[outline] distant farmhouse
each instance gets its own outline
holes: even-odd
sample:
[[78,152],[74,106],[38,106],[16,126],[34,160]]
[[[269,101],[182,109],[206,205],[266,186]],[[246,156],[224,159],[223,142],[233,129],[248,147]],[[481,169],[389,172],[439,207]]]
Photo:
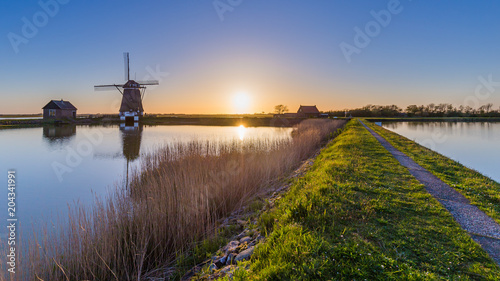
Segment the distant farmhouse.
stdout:
[[316,105],[312,106],[306,106],[300,105],[299,110],[298,108],[297,115],[299,115],[301,117],[308,117],[306,118],[318,117],[320,116],[320,112],[317,108]]
[[43,119],[55,119],[72,118],[76,118],[76,116],[77,108],[70,103],[69,101],[65,101],[61,99],[62,100],[54,100],[50,101],[47,105],[42,108],[43,110]]
[[300,105],[299,109],[298,109],[297,113],[289,113],[279,114],[275,115],[275,117],[298,118],[313,118],[322,117],[322,116],[316,105],[312,106],[306,106]]

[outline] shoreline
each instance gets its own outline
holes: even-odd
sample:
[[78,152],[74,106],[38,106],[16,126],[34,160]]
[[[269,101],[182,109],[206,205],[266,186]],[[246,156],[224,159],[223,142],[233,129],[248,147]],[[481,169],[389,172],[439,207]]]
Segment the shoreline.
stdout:
[[[156,125],[185,125],[208,126],[238,126],[243,125],[246,127],[292,127],[309,118],[284,118],[262,117],[145,117],[139,122],[143,125],[155,126]],[[0,129],[19,128],[50,126],[79,125],[119,125],[123,122],[117,118],[101,117],[99,118],[68,120],[48,120],[38,119],[18,120],[14,119],[4,120],[0,120]],[[338,120],[342,120],[340,117]]]
[[500,117],[409,117],[405,118],[379,117],[376,118],[372,117],[358,117],[365,120],[372,122],[500,122]]
[[[154,117],[144,117],[140,123],[149,126],[174,125],[212,126],[238,126],[243,125],[246,127],[292,127],[309,118],[260,117],[246,116],[239,117],[235,116],[198,115],[187,116],[180,115],[178,116]],[[68,125],[80,125],[84,126],[93,125],[118,125],[122,123],[117,117],[99,117],[97,118],[81,118],[74,120],[59,120],[27,119],[12,119],[0,120],[0,129],[28,128],[32,127]],[[496,117],[423,117],[415,118],[411,117],[405,118],[365,117],[364,119],[370,122],[500,122],[500,118]],[[351,118],[328,118],[334,120],[348,120]]]
[[[242,125],[246,127],[292,127],[309,118],[285,118],[263,117],[220,117],[216,116],[212,117],[170,117],[146,117],[141,121],[141,125],[154,126],[239,126]],[[38,119],[18,120],[20,119],[0,120],[0,130],[6,129],[27,128],[50,126],[63,126],[72,125],[79,126],[120,125],[122,122],[117,118],[102,117],[98,118],[70,120],[63,120],[59,121]],[[438,118],[434,117],[422,118],[371,118],[363,118],[370,122],[500,122],[500,118],[494,117],[452,117]],[[351,118],[329,118],[332,120],[348,120]]]

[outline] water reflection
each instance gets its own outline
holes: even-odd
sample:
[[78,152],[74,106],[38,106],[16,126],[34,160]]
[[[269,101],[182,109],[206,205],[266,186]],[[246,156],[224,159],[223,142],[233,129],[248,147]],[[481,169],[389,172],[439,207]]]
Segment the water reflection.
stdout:
[[140,154],[141,141],[143,129],[143,124],[136,124],[136,126],[120,126],[120,131],[122,139],[122,143],[123,155],[128,161],[134,161],[139,158]]
[[246,129],[244,125],[240,125],[238,128],[238,135],[240,140],[244,140],[246,132]]
[[[15,169],[22,179],[22,187],[17,190],[19,209],[19,219],[26,226],[25,233],[31,233],[31,226],[38,227],[38,224],[51,222],[48,217],[55,216],[66,217],[69,203],[76,202],[83,205],[92,205],[96,197],[105,196],[125,186],[127,166],[130,174],[141,167],[141,157],[147,153],[153,153],[163,146],[177,143],[198,140],[214,142],[231,143],[243,136],[243,142],[258,140],[267,140],[262,144],[282,141],[290,139],[291,128],[252,127],[239,129],[239,127],[197,126],[138,126],[131,128],[115,126],[62,125],[16,129],[0,130],[0,170]],[[6,236],[6,229],[0,229],[0,238]]]
[[123,123],[120,127],[120,131],[122,139],[122,143],[123,155],[127,161],[126,162],[126,169],[125,184],[128,189],[129,179],[130,163],[135,161],[140,157],[140,153],[141,141],[142,137],[143,125],[138,123],[134,123],[134,126],[126,126]]
[[61,125],[57,126],[53,125],[43,125],[43,137],[49,144],[58,146],[65,145],[71,141],[71,139],[75,137],[76,133],[76,125]]
[[500,166],[500,122],[383,122],[384,127],[417,142],[422,145],[443,154],[500,182],[500,174],[498,170]]
[[450,136],[463,137],[474,136],[478,134],[482,138],[489,139],[494,139],[496,135],[493,128],[497,128],[499,123],[493,122],[384,122],[383,126],[392,130],[405,130],[417,132],[421,131],[432,132],[436,132]]

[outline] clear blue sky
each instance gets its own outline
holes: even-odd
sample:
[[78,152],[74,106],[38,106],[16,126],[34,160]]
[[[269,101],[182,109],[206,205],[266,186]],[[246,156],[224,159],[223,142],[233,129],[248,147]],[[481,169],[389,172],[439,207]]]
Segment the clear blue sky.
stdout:
[[[322,110],[351,108],[371,104],[396,104],[403,107],[408,105],[446,102],[461,105],[467,97],[482,104],[493,103],[497,109],[500,104],[500,84],[481,88],[476,97],[475,90],[481,83],[477,77],[500,82],[500,2],[491,0],[480,1],[424,0],[379,1],[313,0],[220,0],[221,6],[242,2],[220,16],[211,0],[120,1],[116,0],[40,0],[48,5],[48,12],[35,0],[1,2],[0,76],[2,83],[0,113],[38,113],[49,100],[62,98],[75,104],[80,113],[116,113],[120,96],[118,92],[94,92],[93,85],[123,82],[123,52],[130,51],[132,77],[158,79],[161,85],[148,91],[144,103],[145,111],[151,113],[198,113],[271,112],[275,104],[286,104],[293,110],[301,104],[315,104]],[[356,27],[364,30],[368,25],[371,35],[369,44],[355,45]],[[372,11],[378,13],[391,14],[391,20],[373,25]],[[340,46],[343,42],[357,48],[348,62]],[[237,109],[234,97],[247,95],[242,109]],[[25,27],[24,17],[31,24],[40,26],[36,32]],[[158,69],[160,73],[153,77],[149,73]]]

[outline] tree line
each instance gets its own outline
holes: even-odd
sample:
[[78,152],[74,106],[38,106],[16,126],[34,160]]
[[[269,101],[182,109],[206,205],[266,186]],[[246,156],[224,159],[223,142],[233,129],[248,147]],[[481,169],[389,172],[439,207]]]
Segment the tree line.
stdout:
[[493,109],[493,104],[489,103],[475,108],[468,106],[461,105],[456,107],[448,103],[443,103],[437,104],[431,103],[427,105],[410,105],[403,109],[395,105],[367,105],[363,107],[354,109],[348,109],[328,112],[330,116],[345,117],[343,116],[362,117],[500,117],[500,108],[496,109]]

